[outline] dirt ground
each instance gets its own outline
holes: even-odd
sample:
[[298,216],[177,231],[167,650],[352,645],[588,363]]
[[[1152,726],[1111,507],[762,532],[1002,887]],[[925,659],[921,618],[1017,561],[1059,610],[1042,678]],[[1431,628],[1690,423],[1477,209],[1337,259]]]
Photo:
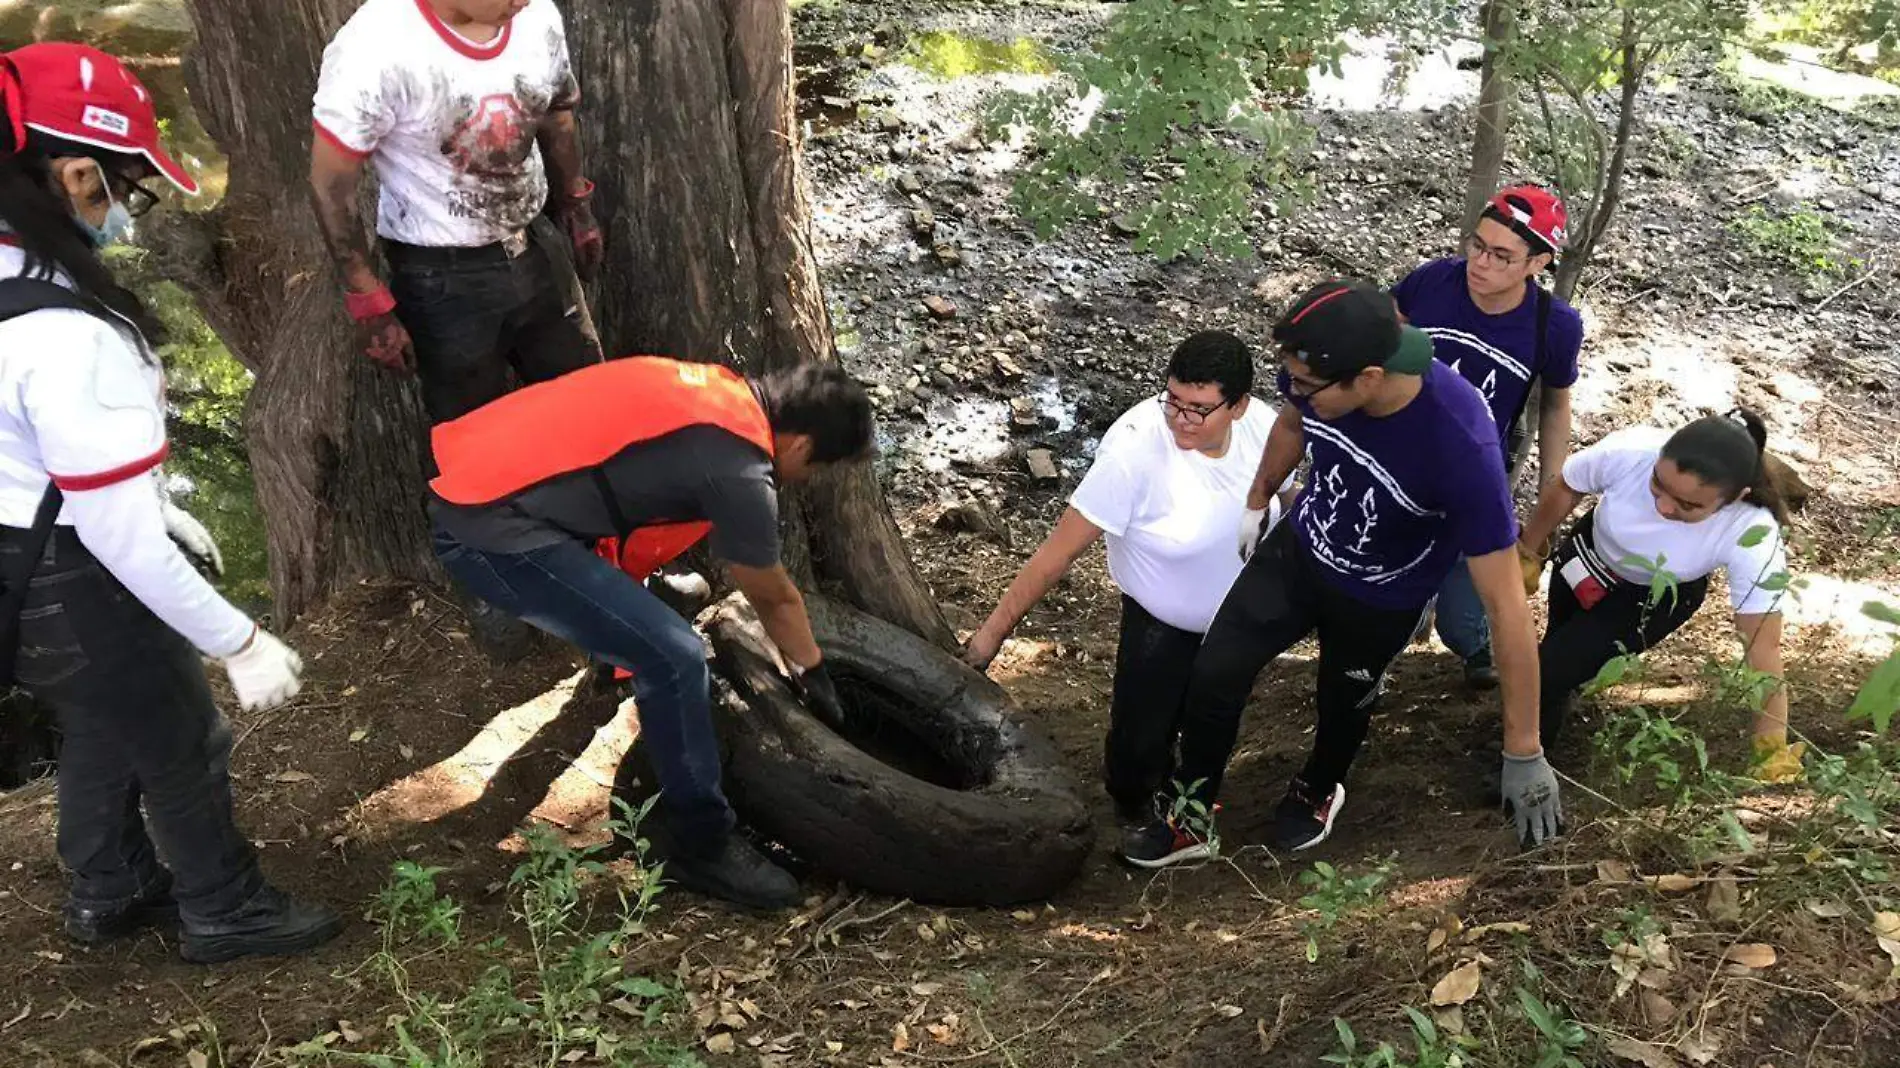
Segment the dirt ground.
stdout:
[[[1295,863],[1257,847],[1311,732],[1312,650],[1297,650],[1268,671],[1248,712],[1221,814],[1225,861],[1150,877],[1114,863],[1112,810],[1093,785],[1106,723],[1117,599],[1095,552],[1029,617],[994,669],[1029,722],[1051,736],[1094,799],[1100,848],[1075,885],[1040,909],[950,911],[867,897],[819,877],[798,914],[759,918],[679,894],[662,898],[657,927],[632,964],[677,979],[695,1007],[749,1000],[757,1010],[714,1064],[1311,1065],[1334,1047],[1333,1016],[1391,1030],[1401,1004],[1421,1004],[1447,964],[1426,942],[1439,917],[1529,925],[1527,938],[1560,956],[1593,944],[1585,904],[1609,893],[1592,875],[1611,847],[1591,830],[1603,806],[1573,789],[1571,837],[1527,859],[1476,793],[1483,744],[1497,735],[1496,699],[1466,694],[1451,656],[1429,641],[1400,660],[1335,838]],[[1003,210],[1005,161],[960,142],[990,80],[934,82],[906,67],[839,79],[813,131],[810,159],[822,252],[849,364],[877,383],[889,442],[883,473],[913,551],[958,628],[974,627],[1052,521],[1099,431],[1142,392],[1172,341],[1202,323],[1258,336],[1277,302],[1348,260],[1385,274],[1445,249],[1465,127],[1462,113],[1323,115],[1319,181],[1358,190],[1332,218],[1261,221],[1258,263],[1153,265],[1106,225],[1035,246]],[[1797,528],[1795,568],[1816,583],[1791,613],[1787,655],[1795,724],[1824,748],[1858,737],[1840,714],[1883,646],[1855,610],[1900,583],[1900,405],[1891,389],[1900,317],[1889,275],[1820,309],[1795,286],[1742,264],[1722,226],[1744,206],[1708,192],[1825,173],[1854,247],[1875,254],[1897,235],[1880,196],[1855,191],[1900,179],[1892,131],[1804,111],[1765,124],[1738,117],[1705,85],[1671,109],[1702,153],[1686,170],[1638,177],[1601,281],[1586,294],[1585,380],[1578,386],[1579,436],[1744,401],[1766,409],[1780,449],[1821,489]],[[579,841],[598,840],[613,768],[634,733],[627,709],[583,688],[575,657],[551,646],[527,662],[498,670],[473,650],[454,606],[428,590],[366,585],[290,633],[310,665],[306,693],[286,710],[237,720],[233,772],[243,820],[280,885],[360,915],[399,858],[441,867],[474,935],[501,930],[522,821],[539,818]],[[340,1028],[373,1045],[391,1004],[358,967],[381,946],[368,921],[306,959],[191,968],[156,933],[104,950],[75,949],[57,931],[62,891],[47,786],[0,796],[0,941],[16,976],[0,994],[0,1068],[268,1063],[282,1046]],[[1892,1007],[1850,1014],[1812,988],[1711,974],[1703,1001],[1742,1021],[1706,1063],[1750,1068],[1900,1063],[1900,1021]],[[1325,936],[1309,964],[1297,876],[1315,859],[1360,872],[1393,858],[1388,905]],[[1694,706],[1706,689],[1700,664],[1736,652],[1726,619],[1709,611],[1653,657],[1642,697],[1652,708]],[[1013,10],[947,3],[906,20],[991,35],[1070,40],[1100,12],[1029,18]],[[888,33],[801,8],[801,36],[847,56]],[[1745,712],[1696,709],[1717,765],[1742,766]],[[915,248],[906,219],[928,203],[963,250],[958,266]],[[1638,1026],[1633,1010],[1586,983],[1566,991],[1593,1022]],[[1026,446],[1052,448],[1067,480],[1036,486],[1021,464]],[[1002,429],[1011,399],[1031,395],[1044,423],[1020,438]],[[1558,763],[1585,783],[1602,782],[1579,729]],[[1000,518],[988,532],[947,529],[946,512],[975,502]],[[416,984],[450,991],[472,978],[441,961],[417,967]],[[919,313],[923,294],[947,295],[963,310],[949,323]],[[1839,947],[1812,960],[1877,965],[1870,952]],[[1027,373],[999,378],[988,362],[1000,345]],[[685,1011],[668,1024],[689,1042],[706,1036]],[[1387,245],[1339,237],[1371,232],[1416,234]]]

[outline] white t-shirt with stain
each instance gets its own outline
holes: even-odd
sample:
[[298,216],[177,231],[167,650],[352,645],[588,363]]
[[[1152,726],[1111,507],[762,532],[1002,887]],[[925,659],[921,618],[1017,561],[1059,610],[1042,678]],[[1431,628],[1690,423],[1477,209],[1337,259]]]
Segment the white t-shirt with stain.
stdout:
[[1726,571],[1734,612],[1751,616],[1778,611],[1787,567],[1782,531],[1771,511],[1743,500],[1731,503],[1700,522],[1688,523],[1664,518],[1657,510],[1651,484],[1653,469],[1672,432],[1656,428],[1636,427],[1612,433],[1594,445],[1570,456],[1563,469],[1563,479],[1571,489],[1600,498],[1594,514],[1593,540],[1600,558],[1624,580],[1647,585],[1659,569],[1685,582],[1703,578],[1719,568]]
[[552,0],[532,0],[490,43],[474,44],[442,23],[425,0],[366,0],[326,48],[313,110],[316,134],[353,156],[371,160],[381,183],[377,232],[386,239],[430,247],[477,247],[492,244],[526,228],[546,205],[549,189],[536,135],[549,110],[573,106],[579,97],[561,17]]
[[[1240,520],[1275,417],[1273,408],[1256,396],[1234,424],[1228,448],[1220,458],[1176,446],[1156,397],[1142,400],[1118,418],[1102,438],[1095,460],[1070,500],[1072,507],[1105,532],[1110,574],[1120,589],[1163,623],[1194,633],[1205,633],[1243,564],[1236,545]],[[1278,523],[1280,506],[1277,497],[1270,506],[1269,523]]]

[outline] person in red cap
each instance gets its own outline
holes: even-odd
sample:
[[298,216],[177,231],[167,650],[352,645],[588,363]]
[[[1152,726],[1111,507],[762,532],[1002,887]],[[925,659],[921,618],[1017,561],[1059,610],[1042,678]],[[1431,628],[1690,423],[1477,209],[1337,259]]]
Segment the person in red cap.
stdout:
[[[1432,338],[1436,357],[1480,389],[1497,425],[1509,472],[1524,436],[1523,416],[1534,390],[1539,394],[1539,486],[1558,476],[1570,451],[1571,417],[1570,389],[1576,380],[1584,326],[1577,311],[1536,282],[1566,244],[1567,212],[1559,198],[1540,186],[1520,185],[1501,190],[1485,208],[1460,257],[1435,260],[1416,269],[1392,291],[1405,318]],[[1494,689],[1498,683],[1486,614],[1462,559],[1453,569],[1436,599],[1435,618],[1440,639],[1463,660],[1466,682],[1476,689]]]
[[0,469],[0,576],[6,584],[0,650],[12,658],[11,680],[55,710],[63,736],[58,783],[60,857],[72,874],[64,927],[80,943],[99,943],[157,923],[177,923],[183,956],[201,962],[306,950],[334,937],[342,924],[336,913],[291,899],[264,881],[254,850],[234,819],[229,774],[230,730],[212,700],[200,654],[223,662],[239,704],[248,711],[275,707],[296,696],[302,665],[296,654],[222,598],[185,556],[181,542],[217,558],[204,528],[165,501],[155,473],[167,454],[158,326],[135,297],[113,281],[97,250],[121,238],[157,198],[141,182],[161,174],[187,195],[198,187],[162,146],[150,94],[118,60],[98,50],[71,44],[36,44],[0,57]]
[[[560,14],[552,0],[366,0],[326,47],[314,105],[311,181],[316,212],[345,290],[345,301],[364,355],[392,372],[420,374],[422,398],[432,424],[452,420],[504,394],[513,378],[533,384],[602,360],[575,273],[590,277],[603,255],[602,233],[591,212],[592,183],[583,176],[574,110],[580,99]],[[381,186],[376,226],[391,273],[388,285],[376,276],[359,215],[358,188],[365,167],[373,165]]]

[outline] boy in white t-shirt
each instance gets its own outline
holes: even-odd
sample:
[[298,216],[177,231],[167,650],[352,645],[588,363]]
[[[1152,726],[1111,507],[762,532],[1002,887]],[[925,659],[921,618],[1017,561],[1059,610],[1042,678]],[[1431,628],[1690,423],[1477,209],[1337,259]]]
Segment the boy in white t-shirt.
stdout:
[[[419,372],[425,409],[435,424],[453,419],[506,393],[512,372],[526,383],[547,380],[602,358],[575,273],[590,277],[602,258],[602,235],[590,209],[592,185],[583,175],[573,110],[580,96],[555,0],[366,0],[327,46],[315,99],[311,178],[317,215],[346,291],[345,298],[364,355],[393,372]],[[392,272],[389,286],[376,277],[362,232],[357,191],[365,164],[372,164],[381,183],[377,227]]]
[[1274,417],[1272,410],[1249,394],[1253,379],[1252,355],[1243,341],[1222,331],[1193,334],[1176,349],[1167,368],[1165,391],[1128,409],[1104,435],[1093,463],[1060,520],[965,647],[965,661],[982,670],[1017,624],[1093,542],[1105,538],[1110,574],[1123,593],[1121,627],[1104,764],[1104,782],[1123,823],[1137,828],[1154,817],[1153,800],[1173,774],[1177,723],[1196,649],[1242,564],[1233,538]]
[[[1726,570],[1734,616],[1749,667],[1775,680],[1752,724],[1756,774],[1779,781],[1800,775],[1801,747],[1788,745],[1788,698],[1782,685],[1780,600],[1788,579],[1783,533],[1788,511],[1764,453],[1766,427],[1753,412],[1739,411],[1730,416],[1705,416],[1674,432],[1643,426],[1619,431],[1569,458],[1560,477],[1548,483],[1519,543],[1528,592],[1534,593],[1544,565],[1543,547],[1586,495],[1597,498],[1596,507],[1577,522],[1556,554],[1549,584],[1549,624],[1540,648],[1542,729],[1548,745],[1559,737],[1575,694],[1618,654],[1643,652],[1684,625],[1702,606],[1712,571]],[[1665,572],[1674,590],[1655,596],[1651,580]]]

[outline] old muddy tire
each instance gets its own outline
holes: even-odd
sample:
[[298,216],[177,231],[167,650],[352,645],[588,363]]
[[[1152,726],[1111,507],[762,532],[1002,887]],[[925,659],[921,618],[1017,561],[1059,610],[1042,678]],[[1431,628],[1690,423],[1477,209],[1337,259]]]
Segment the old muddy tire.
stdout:
[[807,601],[814,632],[855,722],[847,739],[810,716],[789,689],[750,610],[737,598],[722,604],[709,626],[716,666],[739,700],[720,703],[719,725],[727,756],[725,785],[740,819],[782,843],[816,868],[866,890],[940,904],[1003,905],[1047,899],[1073,880],[1089,855],[1094,831],[1076,781],[1047,740],[1023,728],[1002,688],[917,636],[845,606],[814,597]]

